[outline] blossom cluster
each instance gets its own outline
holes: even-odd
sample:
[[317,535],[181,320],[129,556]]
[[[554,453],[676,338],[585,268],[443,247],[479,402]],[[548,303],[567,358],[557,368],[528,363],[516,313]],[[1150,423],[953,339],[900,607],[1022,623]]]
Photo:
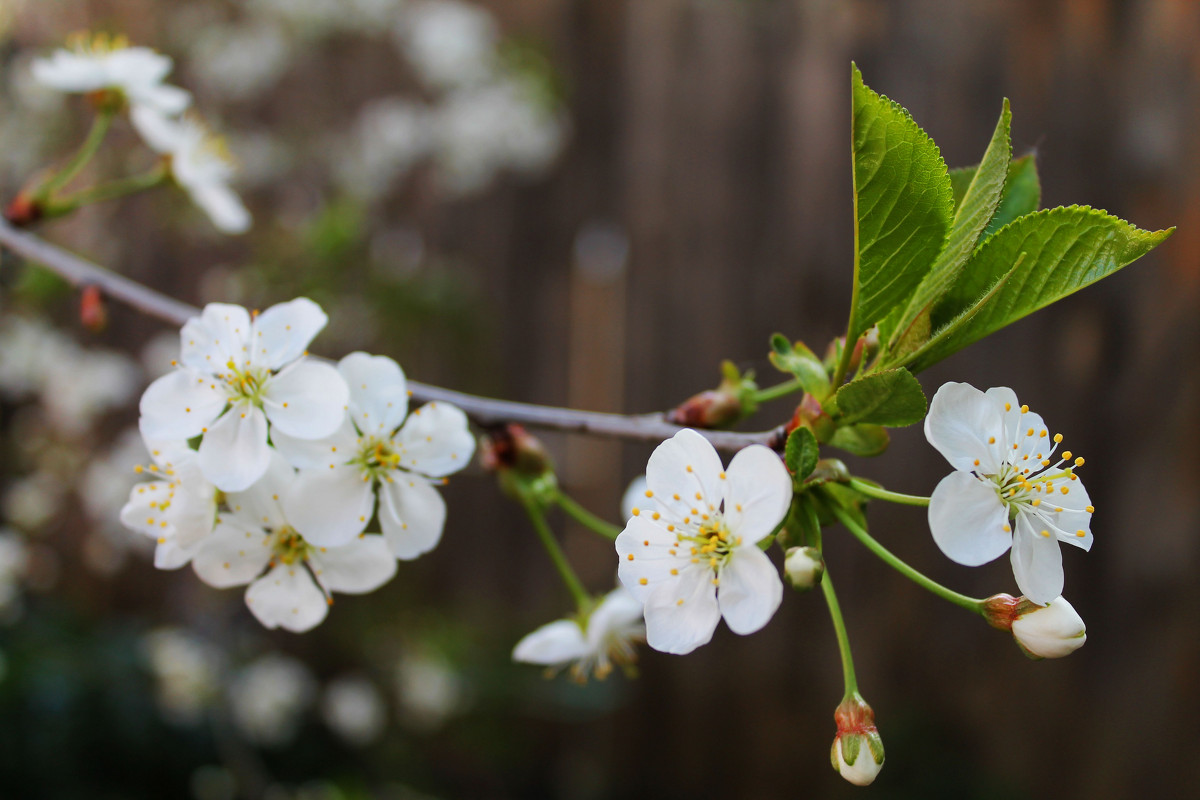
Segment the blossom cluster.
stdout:
[[42,85],[62,92],[88,94],[106,112],[127,107],[133,124],[149,147],[162,156],[176,182],[210,218],[217,228],[228,233],[242,233],[250,227],[251,217],[239,197],[228,186],[235,172],[232,159],[225,146],[197,117],[184,114],[192,103],[190,92],[164,82],[173,65],[170,58],[147,47],[132,47],[126,39],[101,34],[94,36],[80,35],[49,56],[32,62],[32,77]]
[[[154,463],[144,470],[156,479],[136,485],[120,515],[123,524],[156,540],[155,565],[171,570],[190,563],[202,581],[220,588],[248,585],[244,599],[264,626],[306,631],[324,620],[333,593],[368,593],[395,575],[397,559],[410,560],[434,548],[440,539],[446,516],[445,504],[434,486],[468,463],[475,447],[464,413],[452,406],[433,402],[411,411],[402,368],[389,358],[354,352],[333,366],[307,356],[307,347],[328,319],[313,301],[301,297],[255,315],[236,305],[211,304],[182,328],[176,368],[152,383],[141,398],[139,426]],[[367,531],[377,518],[380,531]]]

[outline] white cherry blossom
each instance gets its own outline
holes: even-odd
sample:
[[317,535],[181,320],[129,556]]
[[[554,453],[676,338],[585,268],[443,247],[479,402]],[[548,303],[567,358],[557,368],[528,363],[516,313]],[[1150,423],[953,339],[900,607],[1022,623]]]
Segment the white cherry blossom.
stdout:
[[160,569],[177,569],[187,564],[217,523],[218,491],[203,475],[198,464],[198,454],[187,446],[186,441],[164,441],[144,440],[154,462],[148,469],[139,466],[135,469],[140,473],[148,472],[159,479],[137,484],[130,492],[129,499],[120,512],[120,521],[129,529],[156,540],[154,563]]
[[219,589],[249,584],[244,597],[249,608],[265,627],[301,632],[313,628],[325,619],[333,592],[359,594],[375,591],[396,573],[396,562],[381,536],[364,534],[339,547],[318,547],[306,541],[287,520],[280,502],[295,480],[295,472],[281,455],[271,450],[269,467],[263,477],[246,491],[229,493],[226,499],[231,511],[220,514],[215,531],[201,543],[191,562],[200,579]]
[[709,641],[721,617],[735,634],[751,634],[766,625],[782,600],[782,584],[777,570],[756,543],[768,536],[785,516],[792,497],[792,482],[778,455],[759,444],[740,450],[725,471],[713,446],[697,432],[686,428],[658,446],[647,463],[645,499],[616,540],[620,580],[645,606],[648,645],[663,652],[684,654]]
[[1093,541],[1089,526],[1094,507],[1074,470],[1085,462],[1068,451],[1054,456],[1063,435],[1051,435],[1041,417],[1020,404],[1014,392],[1004,386],[981,391],[965,383],[946,383],[935,393],[925,424],[926,439],[956,468],[934,490],[927,514],[935,542],[950,559],[971,567],[992,561],[1011,548],[1011,561],[1018,588],[1032,601],[1044,606],[1062,593],[1064,578],[1059,542],[1065,542],[1088,551]]
[[431,402],[406,415],[408,407],[405,377],[399,365],[390,358],[357,352],[343,358],[337,368],[350,390],[349,408],[336,432],[324,439],[304,441],[284,432],[272,435],[274,444],[300,471],[300,476],[285,500],[285,509],[299,531],[312,543],[334,547],[351,540],[365,529],[373,515],[377,500],[382,533],[397,558],[411,560],[434,548],[440,540],[446,515],[445,502],[433,486],[468,464],[476,445],[463,411],[447,403]]
[[633,645],[646,639],[642,603],[626,589],[618,588],[604,597],[585,619],[567,618],[544,625],[521,639],[513,650],[514,661],[543,665],[554,671],[568,667],[572,678],[583,684],[591,673],[601,681],[610,674],[614,664],[627,667],[637,658]]
[[224,491],[244,491],[264,474],[269,461],[268,430],[297,439],[315,439],[332,434],[343,420],[349,395],[345,382],[332,366],[304,359],[308,344],[328,321],[323,311],[309,299],[300,298],[273,306],[254,318],[241,306],[213,303],[184,326],[181,332],[182,349],[178,368],[153,382],[140,399],[141,425],[145,437],[157,440],[185,440],[204,435],[199,447],[198,465],[205,478]]
[[1035,659],[1064,657],[1080,647],[1086,642],[1086,626],[1077,611],[1063,596],[1055,597],[1046,607],[1035,607],[1016,615],[1011,626],[1015,641],[1026,654]]
[[74,38],[67,48],[57,50],[50,57],[34,60],[31,73],[39,83],[62,92],[87,93],[108,90],[120,92],[134,108],[150,109],[161,114],[176,115],[184,111],[191,102],[191,95],[183,89],[162,83],[173,66],[170,58],[145,47],[130,47],[124,38],[101,34],[90,37],[85,35]]
[[176,182],[205,213],[220,231],[231,234],[244,233],[251,226],[251,216],[238,195],[228,186],[236,173],[234,162],[223,139],[213,134],[199,119],[189,116],[178,119],[171,119],[151,108],[136,106],[131,110],[131,119],[146,143],[154,150],[168,157],[171,174]]

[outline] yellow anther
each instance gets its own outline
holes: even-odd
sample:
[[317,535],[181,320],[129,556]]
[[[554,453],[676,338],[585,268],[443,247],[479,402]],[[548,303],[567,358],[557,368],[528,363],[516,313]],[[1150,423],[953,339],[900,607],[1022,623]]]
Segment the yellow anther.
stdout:
[[693,472],[693,469],[691,465],[687,465],[686,467],[686,471],[690,473]]
[[675,530],[675,526],[672,524],[668,524],[667,528],[668,532],[672,532]]
[[1005,523],[1002,527],[1003,531],[1006,532],[1011,532],[1011,528],[1009,524]]
[[1069,493],[1069,488],[1065,486],[1063,486],[1060,491],[1061,491],[1061,494],[1066,495]]
[[1063,435],[1060,433],[1056,433],[1053,437],[1054,443],[1061,443],[1063,439]]
[[1048,433],[1047,429],[1043,429],[1039,434],[1039,438],[1043,438],[1047,437]]
[[647,540],[644,540],[644,546],[647,546],[647,548],[650,544],[651,543]]
[[1084,510],[1088,513],[1094,513],[1095,510],[1093,505],[1087,505]]
[[694,557],[690,560],[692,562],[691,563],[695,564],[699,563],[699,559]]
[[[696,492],[695,495],[695,499],[698,500],[702,500],[703,498],[702,494],[700,492]],[[692,512],[695,513],[697,512]]]
[[670,569],[670,574],[674,576],[678,575],[678,569],[674,568]]
[[1076,531],[1076,536],[1081,538],[1086,536],[1086,531],[1080,529]]
[[649,498],[653,497],[653,491],[648,489],[645,491],[645,495],[648,499]]
[[640,509],[636,508],[632,508],[632,512],[633,516],[639,516],[640,514]]
[[1024,414],[1028,412],[1030,410],[1029,409],[1028,405],[1022,405],[1020,409],[1020,413]]
[[1027,436],[1033,436],[1035,432],[1036,431],[1032,428],[1027,429]]
[[1062,460],[1070,460],[1072,457],[1072,452],[1066,449],[1061,455]]
[[681,499],[679,494],[678,493],[674,493],[676,494],[673,494],[673,499],[677,501]]
[[1005,410],[1006,412],[1011,411],[1012,406],[1011,405],[1011,404],[1006,402],[1004,405],[1005,405]]
[[1011,446],[1014,451],[1018,449],[1018,445],[1019,444],[1015,443]]
[[166,539],[165,537],[160,537],[156,540],[158,544],[165,544],[167,540]]
[[980,461],[979,459],[975,459],[973,463],[975,467],[976,466],[980,466]]
[[136,465],[134,468],[135,473],[141,474],[144,470],[144,467],[140,465]]
[[719,586],[719,578],[713,578],[711,583],[715,586]]
[[1076,467],[1083,466],[1085,462],[1085,461],[1083,457],[1077,457],[1074,462]]
[[656,520],[660,519],[660,515],[661,516],[659,512],[656,511],[652,513],[652,519]]
[[631,553],[627,555],[627,560],[631,561],[635,560],[635,556]]
[[644,577],[643,577],[639,579],[639,584],[644,586],[648,584],[648,579]]
[[719,479],[724,480],[728,479],[727,478],[726,473],[722,471],[722,472],[719,473]]
[[735,504],[735,507],[736,511],[740,512],[744,509],[743,508],[741,504]]
[[685,599],[681,598],[677,600],[677,606],[679,606],[683,605]]
[[996,440],[994,436],[990,437],[989,436],[988,443],[991,444],[995,444]]
[[1052,463],[1048,460],[1042,460],[1041,463],[1043,467],[1047,467]]
[[718,564],[718,559],[715,557],[710,557],[709,562],[710,566],[715,568]]
[[155,524],[155,520],[153,517],[149,517],[146,521],[146,525],[151,525]]
[[1034,499],[1031,503],[1032,506],[1035,507],[1039,506],[1042,502],[1040,498],[1036,498],[1038,499]]

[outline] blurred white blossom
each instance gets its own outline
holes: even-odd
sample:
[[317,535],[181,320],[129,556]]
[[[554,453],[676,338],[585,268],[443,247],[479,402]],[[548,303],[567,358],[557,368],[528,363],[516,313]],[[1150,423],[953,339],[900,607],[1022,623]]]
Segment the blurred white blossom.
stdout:
[[496,24],[490,13],[482,7],[458,0],[424,0],[412,4],[400,18],[395,31],[396,40],[420,76],[433,88],[448,89],[480,82],[490,77],[495,68],[498,33]]
[[450,718],[464,709],[468,699],[464,679],[449,661],[438,654],[422,651],[406,652],[398,663],[396,671],[396,687],[403,719],[411,727],[426,730],[438,729]]
[[178,725],[191,726],[201,722],[205,711],[219,694],[219,679],[224,657],[219,650],[199,637],[185,630],[176,628],[162,628],[150,632],[142,640],[143,653],[156,679],[155,699],[166,722]]
[[338,178],[347,192],[364,200],[374,200],[386,193],[397,181],[401,180],[415,163],[427,156],[433,143],[433,118],[429,110],[417,101],[394,97],[376,100],[364,108],[347,139],[334,147],[339,159],[333,164]]
[[322,718],[333,731],[350,745],[359,747],[367,745],[379,738],[387,725],[387,711],[385,699],[377,687],[368,679],[359,675],[343,675],[330,682],[325,688],[321,702]]
[[196,33],[191,40],[191,67],[202,86],[213,93],[234,100],[246,100],[253,99],[272,87],[287,70],[293,57],[293,48],[290,40],[277,26],[263,22],[205,27]]
[[317,682],[304,664],[283,654],[272,653],[260,657],[237,673],[229,684],[228,691],[233,721],[243,736],[252,743],[267,746],[278,746],[288,743],[295,735],[303,714],[315,699]]

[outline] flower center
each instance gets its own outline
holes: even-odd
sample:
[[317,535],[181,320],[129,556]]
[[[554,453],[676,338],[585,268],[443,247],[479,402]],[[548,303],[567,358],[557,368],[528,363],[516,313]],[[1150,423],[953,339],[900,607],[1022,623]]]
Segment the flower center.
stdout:
[[68,48],[80,54],[98,56],[129,48],[130,44],[129,39],[123,35],[111,36],[105,32],[93,33],[82,31],[70,35],[67,39]]
[[224,382],[224,388],[231,402],[235,403],[242,400],[248,400],[261,407],[261,395],[272,372],[266,367],[250,367],[240,368],[232,358],[226,365],[227,372],[217,374],[218,379]]
[[274,532],[271,544],[275,559],[283,564],[292,565],[303,560],[311,553],[314,548],[304,540],[301,535],[289,526],[285,525]]
[[363,436],[358,438],[358,454],[348,462],[361,468],[365,479],[370,479],[384,481],[390,480],[388,473],[399,468],[401,456],[393,439],[373,436]]
[[679,539],[692,543],[692,564],[706,560],[709,566],[716,572],[727,562],[734,548],[741,544],[741,537],[734,537],[725,525],[720,515],[716,514],[698,527],[695,535],[682,535]]

